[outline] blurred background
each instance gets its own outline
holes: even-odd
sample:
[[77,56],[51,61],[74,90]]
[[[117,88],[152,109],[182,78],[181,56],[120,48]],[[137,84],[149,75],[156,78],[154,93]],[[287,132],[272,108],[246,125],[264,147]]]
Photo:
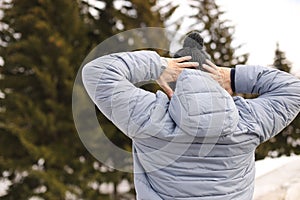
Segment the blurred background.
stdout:
[[[238,64],[258,64],[274,67],[300,77],[300,41],[299,36],[300,0],[247,0],[243,1],[231,0],[226,1],[214,0],[73,0],[0,0],[0,199],[15,200],[65,199],[69,200],[84,199],[100,200],[113,199],[134,199],[133,174],[118,171],[107,167],[94,158],[82,145],[75,128],[72,115],[72,90],[75,77],[86,55],[95,47],[106,39],[118,33],[135,28],[148,27],[159,27],[168,29],[175,34],[169,36],[169,40],[180,43],[182,34],[175,33],[199,30],[204,38],[206,49],[215,63],[220,66],[233,67]],[[292,123],[273,139],[259,146],[256,152],[256,159],[259,160],[300,154],[300,119],[299,114]],[[99,112],[100,125],[104,127],[105,133],[115,144],[130,152],[131,142]],[[118,44],[134,45],[135,42],[146,42],[123,38]],[[157,85],[151,84],[144,87],[151,92],[159,89]],[[254,96],[238,94],[250,99]]]

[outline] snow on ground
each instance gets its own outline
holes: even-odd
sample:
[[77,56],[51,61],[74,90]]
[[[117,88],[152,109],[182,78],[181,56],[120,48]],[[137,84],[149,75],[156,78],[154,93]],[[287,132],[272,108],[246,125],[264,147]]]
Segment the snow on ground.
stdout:
[[263,200],[267,199],[276,200],[300,200],[300,156],[292,156],[290,157],[283,157],[272,159],[269,158],[256,162],[256,176],[255,183],[254,200]]
[[256,179],[265,174],[269,172],[286,164],[291,161],[298,160],[300,159],[300,156],[292,156],[290,157],[284,156],[277,158],[266,158],[262,160],[256,161],[255,166],[256,164]]

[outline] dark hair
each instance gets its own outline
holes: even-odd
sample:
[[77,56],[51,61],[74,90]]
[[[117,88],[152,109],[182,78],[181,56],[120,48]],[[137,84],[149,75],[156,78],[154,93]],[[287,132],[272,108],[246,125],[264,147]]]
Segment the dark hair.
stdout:
[[184,40],[183,47],[176,52],[173,57],[176,58],[186,56],[192,56],[192,59],[188,61],[198,62],[200,64],[199,65],[198,69],[203,70],[202,64],[204,64],[206,59],[210,59],[210,57],[207,53],[203,48],[203,39],[198,31],[194,31],[190,33],[189,33]]

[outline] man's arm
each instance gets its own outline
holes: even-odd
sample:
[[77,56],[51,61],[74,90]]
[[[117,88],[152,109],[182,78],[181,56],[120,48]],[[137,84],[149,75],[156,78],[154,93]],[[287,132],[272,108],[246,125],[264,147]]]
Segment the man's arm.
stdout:
[[222,84],[224,89],[234,86],[237,93],[258,94],[259,96],[253,99],[243,99],[243,102],[239,102],[238,106],[242,107],[244,113],[239,113],[252,118],[245,123],[249,123],[255,122],[256,126],[248,126],[251,127],[256,127],[250,131],[254,131],[259,135],[261,143],[265,141],[279,133],[284,128],[296,117],[300,110],[300,80],[290,74],[269,67],[253,66],[245,66],[239,65],[234,69],[220,67],[216,68],[213,72],[210,68],[210,71],[216,76],[218,73],[223,75],[224,80],[231,80],[229,81],[220,81],[215,76],[215,80]]
[[246,106],[249,111],[249,115],[253,116],[257,123],[261,142],[264,142],[277,134],[290,123],[291,123],[298,114],[300,110],[300,80],[288,73],[277,70],[269,67],[253,66],[237,66],[235,73],[235,82],[236,92],[238,93],[259,94],[257,98],[246,100],[247,104]]
[[[187,58],[170,59],[162,58],[154,51],[137,51],[135,52],[126,52],[107,55],[96,59],[85,65],[82,71],[82,77],[84,85],[90,97],[104,115],[110,120],[124,133],[131,138],[135,137],[141,128],[147,126],[151,121],[151,117],[154,112],[169,101],[167,97],[161,92],[155,94],[133,86],[135,83],[159,79],[159,83],[163,84],[166,89],[166,82],[177,78],[183,68],[188,67],[196,66],[193,62],[179,63],[191,59]],[[166,61],[166,63],[161,62]]]

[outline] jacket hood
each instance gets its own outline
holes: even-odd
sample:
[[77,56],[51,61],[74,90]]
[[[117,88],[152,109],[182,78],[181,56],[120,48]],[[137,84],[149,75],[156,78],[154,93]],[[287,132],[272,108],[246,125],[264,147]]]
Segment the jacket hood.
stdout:
[[229,93],[220,86],[216,81],[212,79],[208,73],[199,70],[189,69],[185,69],[180,75],[177,81],[175,91],[170,101],[169,110],[169,114],[176,124],[181,130],[194,137],[217,137],[231,133],[235,130],[238,123],[238,119],[239,117],[237,109],[232,98]]

